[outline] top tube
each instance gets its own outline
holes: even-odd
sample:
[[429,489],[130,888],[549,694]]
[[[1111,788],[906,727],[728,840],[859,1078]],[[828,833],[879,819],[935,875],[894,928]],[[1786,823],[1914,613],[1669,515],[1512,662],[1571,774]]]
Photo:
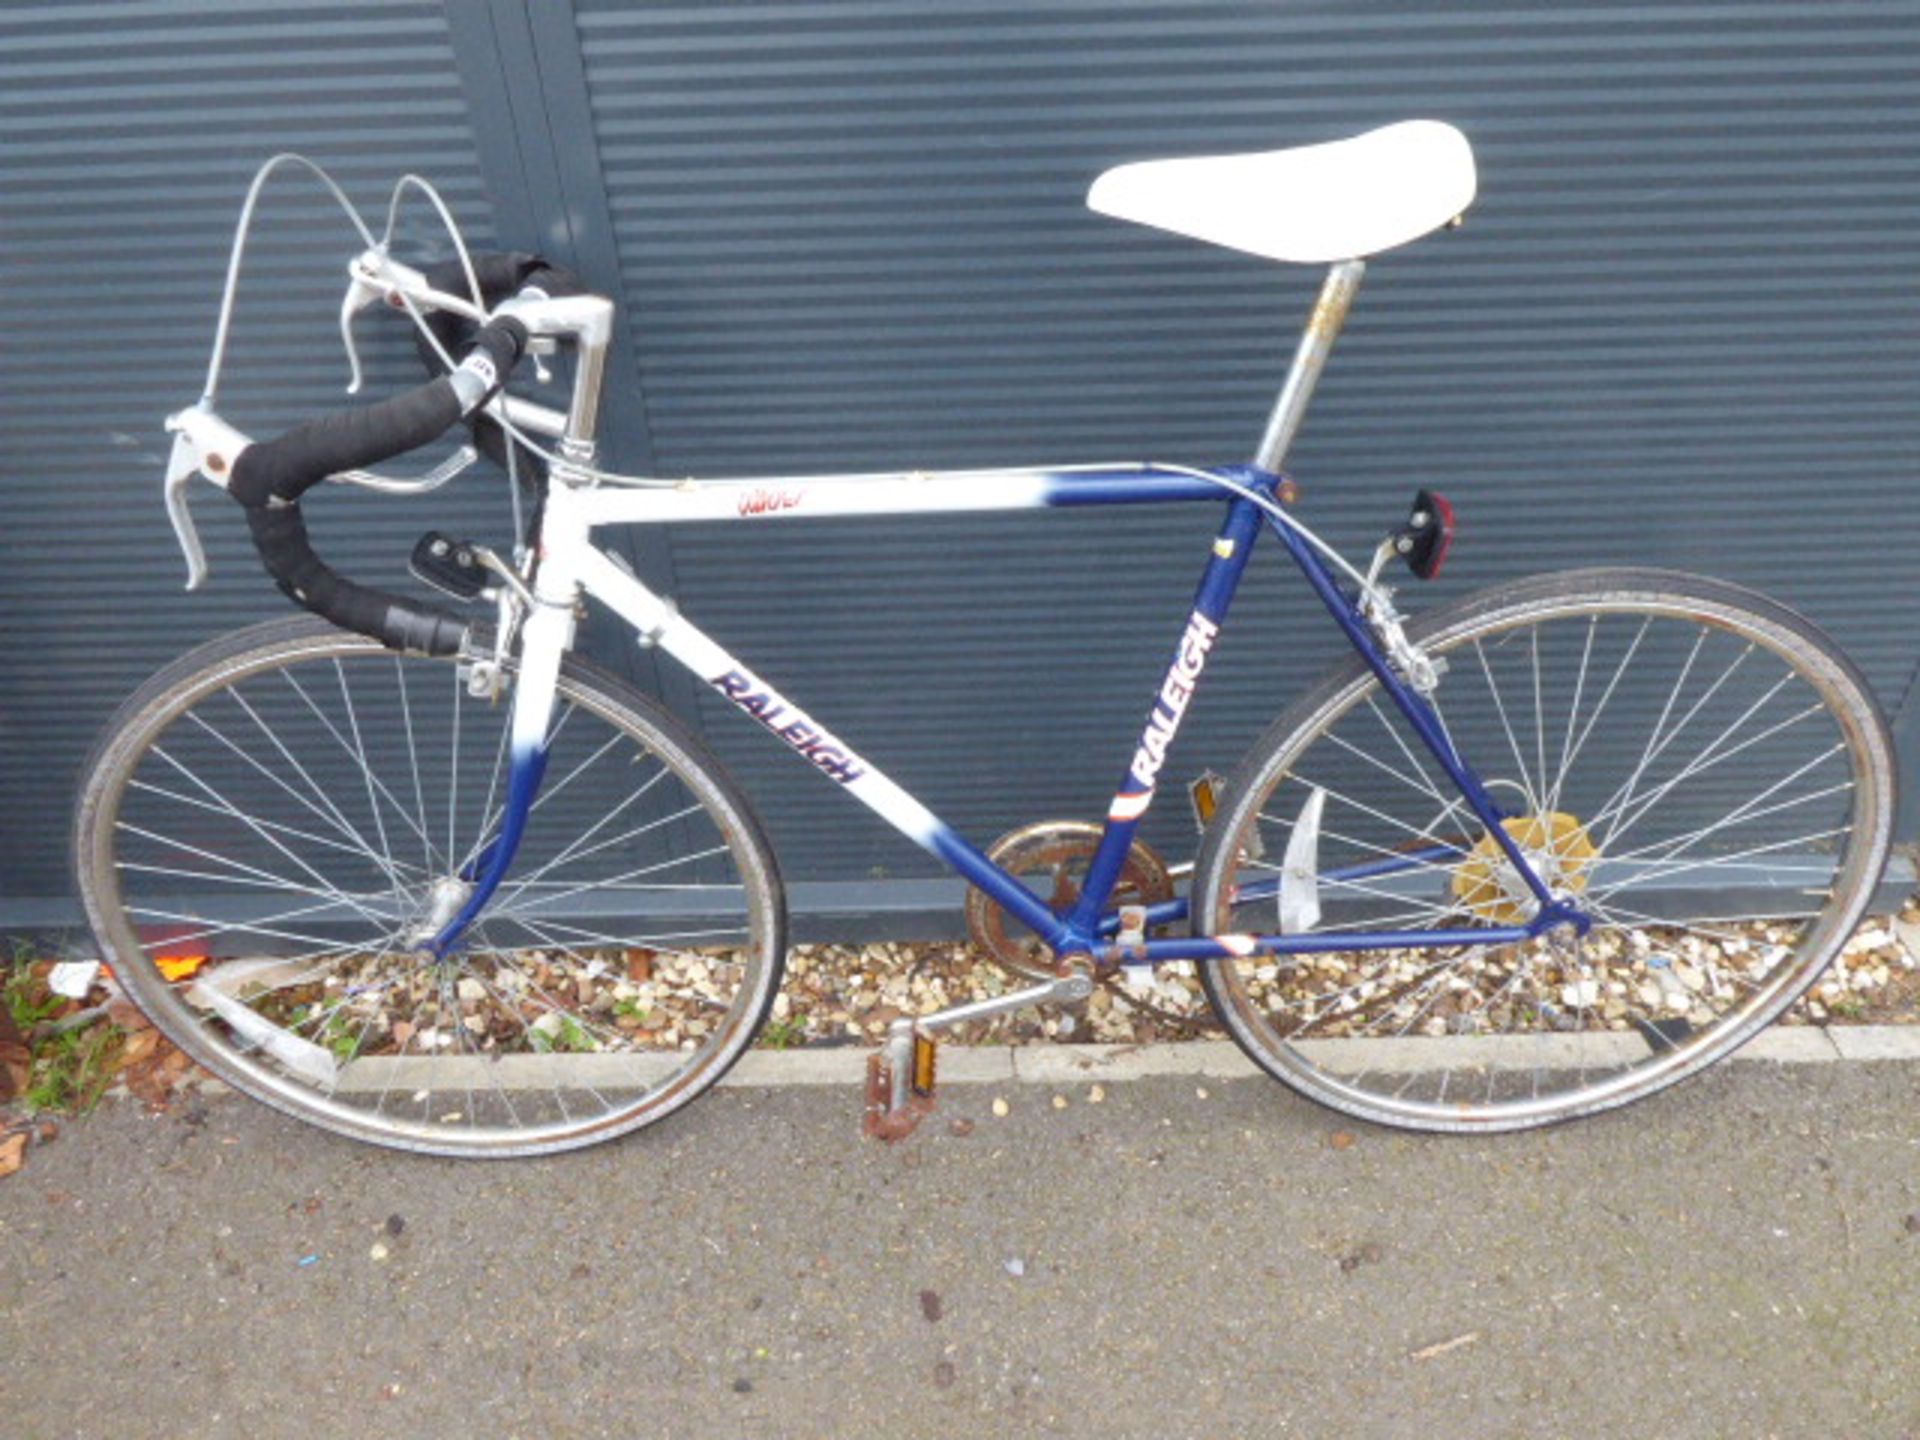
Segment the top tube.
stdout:
[[[1208,500],[1225,503],[1235,498],[1231,488],[1191,468],[1145,464],[1120,464],[1109,466],[829,476],[748,478],[650,486],[603,485],[577,491],[590,525],[981,512]],[[1220,473],[1244,485],[1244,467],[1220,467]]]

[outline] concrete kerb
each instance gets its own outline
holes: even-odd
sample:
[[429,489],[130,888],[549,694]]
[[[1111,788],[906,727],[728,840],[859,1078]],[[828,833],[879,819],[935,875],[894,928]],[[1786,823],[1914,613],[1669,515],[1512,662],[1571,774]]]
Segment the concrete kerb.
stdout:
[[[1079,1083],[1117,1083],[1163,1076],[1225,1080],[1255,1077],[1261,1073],[1230,1040],[1208,1040],[1177,1043],[942,1047],[939,1057],[940,1085],[1069,1085]],[[1777,1027],[1766,1031],[1730,1056],[1730,1063],[1816,1064],[1841,1062],[1920,1062],[1920,1025],[1899,1026]],[[743,1057],[721,1083],[730,1087],[861,1086],[871,1047],[851,1045],[821,1049],[755,1050]],[[228,1086],[202,1075],[199,1090],[206,1095],[227,1094]]]
[[[1213,1040],[1145,1045],[1066,1045],[994,1047],[943,1047],[938,1058],[940,1084],[1032,1084],[1113,1083],[1159,1076],[1185,1076],[1220,1079],[1249,1078],[1259,1073],[1231,1041]],[[1729,1058],[1736,1063],[1812,1064],[1846,1061],[1920,1061],[1920,1025],[1913,1026],[1777,1027],[1764,1032]],[[858,1085],[864,1077],[868,1048],[851,1046],[820,1050],[756,1051],[743,1058],[723,1083],[737,1086]]]

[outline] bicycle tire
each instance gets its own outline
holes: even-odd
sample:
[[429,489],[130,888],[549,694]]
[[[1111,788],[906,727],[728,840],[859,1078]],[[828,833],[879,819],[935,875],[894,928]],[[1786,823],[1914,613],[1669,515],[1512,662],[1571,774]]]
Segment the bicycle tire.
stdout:
[[783,974],[787,918],[777,865],[756,816],[711,754],[677,719],[606,671],[568,655],[561,670],[545,785],[512,873],[455,954],[437,965],[418,950],[451,908],[442,884],[458,887],[497,821],[508,707],[469,693],[453,660],[400,654],[306,616],[263,623],[211,641],[164,668],[120,707],[84,772],[72,852],[81,895],[102,953],[128,995],[166,1037],[220,1079],[275,1108],[339,1134],[394,1148],[452,1156],[518,1156],[573,1149],[665,1119],[719,1080],[763,1026]]
[[[1836,957],[1868,905],[1890,848],[1897,771],[1885,721],[1861,674],[1815,625],[1780,603],[1728,583],[1651,569],[1599,569],[1533,577],[1471,596],[1409,624],[1408,635],[1449,665],[1434,698],[1443,722],[1555,889],[1594,910],[1597,925],[1586,938],[1228,960],[1199,966],[1204,991],[1230,1035],[1260,1068],[1311,1099],[1363,1120],[1414,1130],[1495,1132],[1555,1123],[1639,1100],[1711,1065],[1777,1018]],[[1294,901],[1300,928],[1462,930],[1525,923],[1534,905],[1486,829],[1455,799],[1442,771],[1360,660],[1332,674],[1276,721],[1243,759],[1200,846],[1192,891],[1196,933],[1277,932],[1280,906],[1267,907],[1290,841],[1312,860],[1313,885]]]

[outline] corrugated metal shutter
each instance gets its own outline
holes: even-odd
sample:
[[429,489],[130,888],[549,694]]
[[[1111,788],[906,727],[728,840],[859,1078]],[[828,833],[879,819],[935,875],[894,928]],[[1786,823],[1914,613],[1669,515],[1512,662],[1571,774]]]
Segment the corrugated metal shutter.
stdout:
[[[1898,581],[1916,536],[1906,495],[1920,458],[1920,335],[1909,264],[1920,220],[1913,93],[1920,15],[1909,3],[1373,4],[581,4],[576,35],[594,123],[549,139],[596,157],[610,203],[642,390],[611,402],[639,407],[661,472],[710,474],[1139,458],[1242,459],[1257,434],[1316,278],[1092,216],[1080,200],[1098,170],[1127,159],[1313,142],[1415,114],[1454,120],[1477,144],[1483,192],[1463,233],[1434,237],[1376,263],[1294,462],[1311,520],[1346,547],[1364,548],[1422,483],[1452,492],[1466,524],[1451,574],[1422,603],[1523,572],[1605,559],[1693,566],[1764,586],[1835,631],[1893,707],[1912,676],[1914,607]],[[210,592],[186,598],[158,497],[162,416],[198,391],[231,221],[252,166],[278,147],[314,153],[372,205],[402,168],[435,177],[477,240],[545,231],[549,216],[495,216],[501,126],[542,127],[542,113],[470,115],[470,8],[386,0],[340,7],[233,0],[229,4],[51,4],[0,9],[0,257],[18,326],[0,356],[8,423],[0,437],[0,582],[11,638],[0,654],[0,895],[61,897],[71,785],[91,733],[140,677],[198,637],[276,610],[229,506],[202,498],[217,573]],[[1038,816],[1096,814],[1119,772],[1177,628],[1215,516],[1199,508],[675,531],[660,545],[684,608],[978,840]],[[244,293],[226,405],[259,434],[307,413],[344,378],[332,331],[345,230],[292,185],[273,206]],[[1173,766],[1225,765],[1338,648],[1290,574],[1258,566]],[[766,812],[791,878],[927,874],[930,863],[704,699],[703,726]],[[331,496],[315,532],[354,571],[391,580],[419,527],[500,531],[503,487],[489,483],[416,504]],[[411,378],[392,328],[370,345],[376,386]],[[1151,836],[1178,858],[1191,844],[1182,816],[1160,813]]]
[[[426,0],[385,0],[342,6],[247,3],[10,6],[0,11],[0,249],[9,321],[0,367],[7,421],[0,435],[0,579],[8,637],[0,658],[0,895],[59,896],[68,890],[66,842],[77,770],[110,710],[154,669],[208,634],[285,611],[247,545],[239,511],[203,486],[196,507],[215,572],[206,591],[182,594],[183,568],[161,505],[165,415],[194,401],[202,383],[232,227],[252,171],[271,152],[297,149],[326,165],[378,222],[392,178],[409,168],[434,178],[481,243],[492,230],[441,6]],[[312,185],[289,176],[269,190],[246,268],[221,410],[253,434],[269,434],[339,398],[347,370],[335,331],[345,261],[357,246],[336,208]],[[349,572],[396,581],[412,538],[432,523],[499,527],[504,485],[467,486],[429,505],[329,492],[314,523],[316,539]],[[400,328],[376,313],[362,326],[372,391],[419,378]],[[431,235],[428,212],[416,206],[410,229]]]
[[[1602,560],[1701,568],[1778,592],[1834,630],[1893,707],[1913,672],[1915,606],[1891,579],[1917,539],[1906,494],[1920,449],[1920,350],[1911,262],[1920,216],[1912,78],[1920,58],[1920,12],[1905,3],[1582,5],[1268,4],[644,5],[582,0],[578,22],[658,460],[664,473],[742,473],[1139,457],[1238,460],[1251,449],[1315,277],[1091,216],[1081,198],[1097,171],[1126,159],[1314,142],[1416,114],[1449,118],[1474,138],[1483,190],[1464,233],[1434,237],[1377,262],[1294,459],[1311,521],[1348,547],[1368,546],[1421,483],[1453,493],[1466,529],[1450,574],[1421,603],[1520,573]],[[1040,815],[1095,815],[1118,774],[1199,566],[1211,516],[1174,510],[673,533],[684,606],[977,839]],[[1332,653],[1326,625],[1288,574],[1257,574],[1176,757],[1182,774],[1229,760]],[[790,872],[834,876],[925,867],[730,718],[710,713],[709,731],[767,811]],[[1162,813],[1151,834],[1178,855],[1192,843],[1182,816]]]

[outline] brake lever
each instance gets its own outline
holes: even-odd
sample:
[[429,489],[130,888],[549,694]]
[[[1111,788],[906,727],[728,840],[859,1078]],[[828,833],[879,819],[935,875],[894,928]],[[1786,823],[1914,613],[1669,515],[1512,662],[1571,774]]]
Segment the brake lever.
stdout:
[[349,284],[343,298],[339,316],[340,333],[350,366],[350,379],[345,391],[350,395],[357,395],[362,388],[363,374],[353,335],[353,319],[358,312],[382,296],[387,288],[376,279],[376,251],[367,251],[349,263]]
[[[490,318],[488,312],[470,299],[433,289],[422,272],[395,260],[377,246],[364,251],[348,263],[349,285],[343,298],[340,316],[340,330],[351,368],[350,394],[358,393],[363,378],[352,334],[353,315],[377,299],[403,310],[411,305],[430,311],[446,311],[483,325]],[[535,361],[543,380],[550,378],[543,365]]]
[[223,490],[227,487],[233,464],[251,440],[201,404],[167,417],[166,429],[175,435],[163,486],[165,507],[188,566],[187,591],[197,590],[210,573],[205,553],[190,513],[188,485],[196,472]]

